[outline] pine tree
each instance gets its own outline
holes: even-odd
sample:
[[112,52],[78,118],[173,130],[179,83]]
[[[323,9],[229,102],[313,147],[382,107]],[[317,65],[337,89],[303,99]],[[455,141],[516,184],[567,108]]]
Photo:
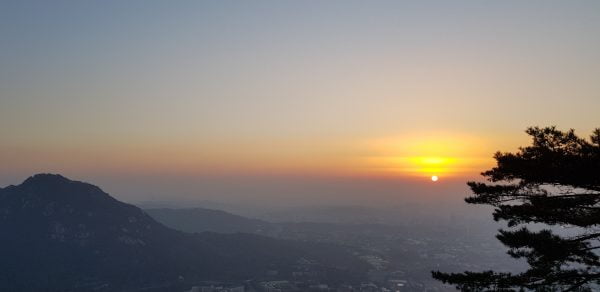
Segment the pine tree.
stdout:
[[[498,165],[482,174],[490,183],[467,182],[473,194],[465,199],[466,203],[490,205],[494,207],[493,218],[497,221],[505,221],[509,228],[498,230],[497,239],[508,248],[508,254],[514,258],[526,260],[528,267],[526,271],[518,273],[507,273],[490,271],[454,273],[432,272],[434,278],[443,282],[454,285],[462,291],[590,291],[600,289],[600,173],[600,128],[595,130],[589,140],[580,138],[571,130],[564,132],[552,127],[531,127],[526,132],[534,139],[531,146],[521,148],[515,153],[505,153],[497,152],[494,157]],[[546,229],[533,231],[527,226],[531,223],[545,224]],[[565,235],[565,232],[557,232],[558,227],[567,228],[575,234]]]

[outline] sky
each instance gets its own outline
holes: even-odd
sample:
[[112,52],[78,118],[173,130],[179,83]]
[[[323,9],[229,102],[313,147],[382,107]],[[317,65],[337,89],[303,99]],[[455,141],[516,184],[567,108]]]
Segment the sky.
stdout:
[[[19,1],[0,1],[0,186],[19,183],[33,173],[49,172],[95,183],[125,201],[201,199],[258,202],[350,204],[387,203],[405,200],[436,200],[450,196],[454,200],[465,195],[465,183],[493,165],[494,151],[514,151],[530,142],[524,131],[529,126],[555,125],[586,136],[600,124],[600,2],[596,1]],[[433,184],[430,179],[434,174],[441,179]]]

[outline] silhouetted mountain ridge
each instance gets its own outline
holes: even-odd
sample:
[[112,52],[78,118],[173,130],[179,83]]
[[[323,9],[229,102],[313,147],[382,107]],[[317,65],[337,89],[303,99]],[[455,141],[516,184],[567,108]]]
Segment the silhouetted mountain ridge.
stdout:
[[199,280],[241,280],[259,277],[268,269],[274,269],[286,273],[301,258],[311,258],[340,267],[333,270],[350,277],[360,275],[343,267],[359,267],[360,265],[341,251],[329,246],[316,246],[304,243],[277,240],[250,234],[220,234],[212,233],[190,234],[172,230],[157,222],[137,207],[118,201],[94,185],[70,180],[60,175],[38,174],[27,179],[20,185],[0,189],[0,239],[3,245],[0,251],[0,282],[3,288],[17,290],[34,291],[42,289],[46,291],[93,290],[122,291],[135,291],[145,288],[179,291],[184,286]]
[[261,220],[249,218],[233,214],[220,210],[200,208],[172,209],[167,208],[144,209],[144,211],[159,222],[171,228],[186,232],[205,232],[207,231],[221,233],[236,233],[240,232],[247,233],[262,233],[277,228],[275,224]]

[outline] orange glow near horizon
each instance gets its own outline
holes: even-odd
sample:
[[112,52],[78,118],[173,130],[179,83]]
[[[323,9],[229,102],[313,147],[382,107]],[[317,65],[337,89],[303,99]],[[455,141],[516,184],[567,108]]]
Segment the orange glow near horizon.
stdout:
[[396,138],[377,140],[372,143],[372,148],[376,154],[368,158],[367,161],[374,171],[403,176],[413,176],[426,178],[441,177],[450,177],[462,175],[473,175],[493,165],[490,149],[479,139],[470,136],[458,134],[440,133],[436,134],[427,134],[409,135],[402,139]]
[[457,163],[457,159],[450,157],[408,157],[408,163],[414,166],[414,170],[427,176],[432,176],[446,174],[453,172],[451,167]]
[[496,149],[482,142],[489,139],[453,133],[435,133],[429,134],[402,134],[391,138],[367,139],[334,139],[315,141],[303,140],[275,141],[265,140],[230,143],[201,144],[196,141],[178,143],[160,144],[147,142],[142,145],[108,145],[70,149],[54,149],[50,147],[32,154],[24,150],[17,151],[20,155],[0,155],[2,160],[13,169],[35,169],[44,172],[71,172],[118,173],[124,175],[132,173],[156,173],[188,176],[203,175],[260,175],[269,176],[290,175],[295,176],[338,177],[406,178],[421,180],[430,180],[432,176],[438,176],[442,180],[475,176],[480,172],[493,166],[492,154]]

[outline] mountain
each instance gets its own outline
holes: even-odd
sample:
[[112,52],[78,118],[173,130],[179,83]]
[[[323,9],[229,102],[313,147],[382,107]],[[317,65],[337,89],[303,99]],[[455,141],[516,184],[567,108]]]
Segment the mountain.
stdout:
[[240,232],[247,233],[264,233],[278,228],[275,224],[261,220],[248,218],[226,212],[225,211],[202,208],[173,209],[167,208],[159,208],[155,209],[145,209],[144,211],[159,222],[171,228],[187,232],[204,232],[208,231],[222,233],[236,233]]
[[360,281],[365,269],[363,264],[345,251],[335,246],[280,240],[249,234],[220,234],[208,232],[193,234],[173,230],[157,222],[139,208],[118,201],[94,185],[70,180],[60,175],[38,174],[29,178],[19,185],[0,189],[0,278],[0,287],[6,291],[182,291],[182,287],[188,287],[198,281],[206,280],[225,281],[238,281],[261,278],[267,270],[276,270],[282,277],[292,273],[299,262],[308,260],[318,263],[319,271],[331,279],[343,279],[347,281]]

